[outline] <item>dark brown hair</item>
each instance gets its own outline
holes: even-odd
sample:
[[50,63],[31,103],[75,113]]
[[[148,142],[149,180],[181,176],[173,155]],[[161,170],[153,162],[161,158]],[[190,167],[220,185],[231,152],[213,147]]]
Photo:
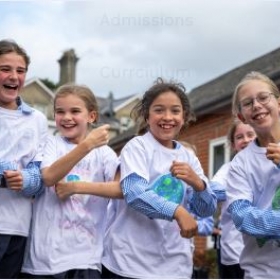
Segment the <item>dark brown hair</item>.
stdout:
[[0,40],[0,56],[6,54],[12,53],[13,52],[23,57],[24,60],[26,64],[26,72],[28,69],[28,67],[30,63],[30,58],[27,54],[25,50],[16,43],[15,41],[11,40]]
[[144,94],[142,98],[133,108],[130,115],[139,126],[138,134],[142,134],[147,130],[148,126],[146,122],[149,117],[149,109],[154,100],[160,95],[169,91],[174,92],[178,97],[181,101],[183,110],[183,115],[185,123],[182,129],[187,127],[190,121],[194,121],[195,119],[194,113],[192,112],[188,96],[185,88],[183,84],[172,81],[166,82],[161,78],[157,78],[153,86],[147,90]]

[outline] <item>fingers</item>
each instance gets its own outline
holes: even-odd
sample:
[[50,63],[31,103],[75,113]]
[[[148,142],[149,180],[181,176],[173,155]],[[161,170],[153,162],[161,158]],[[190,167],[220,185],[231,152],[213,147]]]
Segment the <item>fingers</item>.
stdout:
[[56,194],[60,200],[65,200],[71,196],[73,191],[74,183],[75,182],[66,182],[62,180],[55,184],[55,190]]
[[59,186],[57,185],[55,185],[55,191],[58,198],[62,200],[66,199],[66,196],[63,191],[61,191]]
[[191,238],[195,236],[195,234],[196,236],[198,232],[198,228],[196,220],[195,223],[187,229],[181,229],[180,234],[182,237],[187,238]]
[[106,124],[94,129],[89,133],[84,141],[86,141],[87,142],[90,149],[96,148],[108,144],[110,136],[109,129],[110,129],[110,125]]
[[23,180],[22,175],[20,171],[14,171],[8,170],[10,171],[4,171],[4,175],[6,182],[7,186],[11,189],[16,191],[20,191],[22,189],[23,185]]
[[270,143],[267,148],[266,156],[269,160],[273,161],[277,166],[280,162],[280,147],[279,145],[274,143]]
[[191,238],[197,235],[197,230],[191,230],[189,231],[181,231],[180,234],[183,238]]
[[102,125],[99,127],[98,128],[104,129],[109,131],[110,127],[110,125],[109,124],[105,124],[103,125]]

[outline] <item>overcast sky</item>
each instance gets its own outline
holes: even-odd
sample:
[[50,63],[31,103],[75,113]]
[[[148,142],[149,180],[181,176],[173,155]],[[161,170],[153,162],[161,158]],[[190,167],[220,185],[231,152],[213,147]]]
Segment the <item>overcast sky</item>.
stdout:
[[107,97],[111,90],[116,98],[144,92],[158,76],[182,82],[188,91],[211,80],[240,65],[280,47],[279,22],[280,1],[250,0],[167,0],[152,0],[72,1],[0,1],[0,39],[12,38],[26,49],[31,58],[31,63],[27,78],[47,78],[57,84],[59,77],[59,65],[57,61],[65,50],[73,48],[79,58],[77,65],[76,83],[88,85],[98,96]]

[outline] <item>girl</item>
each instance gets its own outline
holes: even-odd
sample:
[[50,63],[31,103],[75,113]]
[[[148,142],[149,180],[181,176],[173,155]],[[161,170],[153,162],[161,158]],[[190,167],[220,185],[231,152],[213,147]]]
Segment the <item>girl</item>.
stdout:
[[[226,201],[222,203],[221,211],[221,215],[220,226],[222,229],[222,234],[220,238],[220,253],[219,274],[222,279],[243,279],[244,275],[244,271],[240,267],[239,262],[239,258],[244,245],[241,233],[236,229],[234,224],[227,210],[228,205]],[[231,146],[233,156],[246,147],[249,143],[255,139],[256,135],[253,128],[250,125],[242,123],[239,119],[235,119],[232,124],[229,130],[228,135],[228,142]],[[230,162],[223,165],[218,171],[213,178],[211,182],[216,182],[226,187],[227,183],[228,172],[230,167]]]
[[20,92],[23,87],[30,62],[30,59],[25,50],[15,42],[10,40],[0,40],[0,141],[1,145],[0,152],[0,233],[0,278],[5,279],[18,278],[22,265],[26,241],[30,228],[32,209],[32,196],[37,195],[41,190],[41,184],[40,163],[42,159],[42,154],[48,129],[46,117],[40,112],[26,104],[20,97]]
[[280,121],[279,117],[280,107],[280,96],[278,88],[268,77],[257,72],[251,72],[245,76],[237,86],[234,93],[233,100],[233,112],[238,115],[239,119],[243,122],[252,126],[256,133],[256,140],[250,143],[247,148],[238,153],[231,162],[228,179],[228,188],[227,192],[229,205],[228,210],[237,229],[243,233],[244,247],[240,257],[240,264],[245,273],[244,278],[279,278],[280,230],[279,191],[280,174],[279,170],[280,156]]
[[189,101],[184,88],[181,84],[167,83],[160,79],[144,95],[133,111],[136,120],[144,119],[148,130],[145,134],[134,138],[126,144],[121,153],[121,185],[124,195],[125,201],[119,200],[115,208],[118,213],[106,232],[103,261],[104,269],[104,278],[190,278],[192,274],[193,237],[197,232],[197,223],[189,212],[193,211],[200,216],[209,216],[213,214],[216,208],[216,198],[209,188],[207,180],[203,173],[200,163],[196,157],[175,140],[181,130],[192,118]]
[[[108,143],[108,126],[102,126],[88,134],[89,125],[97,121],[98,116],[96,99],[88,87],[73,85],[64,85],[57,90],[54,102],[55,121],[61,135],[50,137],[45,148],[44,159],[42,163],[42,175],[46,187],[44,193],[34,201],[34,214],[31,235],[22,270],[25,274],[25,278],[100,278],[101,262],[101,257],[103,249],[103,237],[106,220],[106,211],[108,200],[94,195],[80,195],[76,194],[69,197],[73,192],[63,196],[64,200],[60,201],[56,195],[54,185],[59,181],[64,178],[70,188],[75,189],[76,182],[82,188],[81,193],[90,193],[105,196],[121,196],[119,182],[111,182],[109,186],[104,183],[85,183],[89,182],[106,182],[113,181],[118,164],[117,156],[108,146],[96,147]],[[66,184],[60,181],[59,186]]]

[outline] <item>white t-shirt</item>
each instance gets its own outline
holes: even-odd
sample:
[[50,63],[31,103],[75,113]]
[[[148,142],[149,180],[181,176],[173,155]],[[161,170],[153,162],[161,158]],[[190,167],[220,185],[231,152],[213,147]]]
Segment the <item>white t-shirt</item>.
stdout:
[[[169,221],[157,219],[151,219],[141,213],[136,211],[127,205],[124,200],[117,200],[113,202],[116,213],[106,233],[104,245],[104,256],[101,262],[111,271],[122,276],[132,278],[191,278],[193,266],[193,249],[194,251],[193,239],[188,239],[180,237],[180,230],[176,221]],[[204,181],[209,182],[205,176],[198,160],[195,156],[182,146],[178,149],[168,149],[155,140],[149,132],[144,135],[136,137],[127,143],[121,154],[121,180],[131,174],[136,173],[146,179],[150,184],[159,176],[168,173],[171,165],[174,160],[187,162]],[[185,191],[183,201],[187,201],[192,189],[189,185],[184,184]]]
[[[244,246],[242,234],[241,232],[237,230],[232,220],[230,214],[227,212],[228,202],[227,200],[222,203],[220,224],[222,231],[220,242],[221,242],[221,249],[220,247],[221,255],[221,263],[225,265],[230,265],[239,264],[239,258]],[[227,189],[227,181],[228,173],[230,166],[230,162],[225,164],[220,168],[211,180],[219,183]]]
[[[238,153],[231,162],[231,166],[229,171],[227,195],[229,204],[236,200],[242,199],[250,201],[253,205],[255,207],[262,210],[267,209],[271,209],[273,196],[280,185],[280,170],[272,161],[267,159],[266,154],[266,148],[257,146],[255,141],[253,141],[243,150]],[[268,240],[261,248],[258,244],[256,237],[245,234],[243,234],[244,244],[244,249],[241,254],[240,259],[240,265],[245,270],[245,274],[244,278],[261,278],[265,279],[270,278],[279,278],[280,274],[280,253],[279,240]]]
[[[22,270],[24,272],[37,275],[51,275],[66,271],[73,269],[97,269],[101,270],[101,258],[103,250],[103,239],[105,228],[108,199],[92,195],[82,195],[76,194],[63,201],[59,199],[56,195],[54,187],[46,187],[44,193],[37,198],[34,202],[34,211],[32,225],[31,236],[28,241],[28,245]],[[114,151],[109,146],[102,146],[102,147],[94,149],[77,164],[65,178],[68,181],[104,182],[113,180],[119,161]],[[55,161],[73,149],[75,145],[67,142],[60,136],[53,136],[48,139],[42,164],[42,168],[49,166]]]
[[[28,111],[30,113],[25,113],[20,110],[10,110],[0,107],[0,161],[5,162],[13,162],[16,169],[24,169],[31,161],[41,161],[43,149],[48,132],[47,121],[46,117],[40,112],[34,109],[30,108],[25,104],[25,108],[29,108]],[[32,205],[31,198],[24,197],[22,194],[6,188],[0,188],[0,234],[17,235],[26,237],[29,233],[32,209]]]

